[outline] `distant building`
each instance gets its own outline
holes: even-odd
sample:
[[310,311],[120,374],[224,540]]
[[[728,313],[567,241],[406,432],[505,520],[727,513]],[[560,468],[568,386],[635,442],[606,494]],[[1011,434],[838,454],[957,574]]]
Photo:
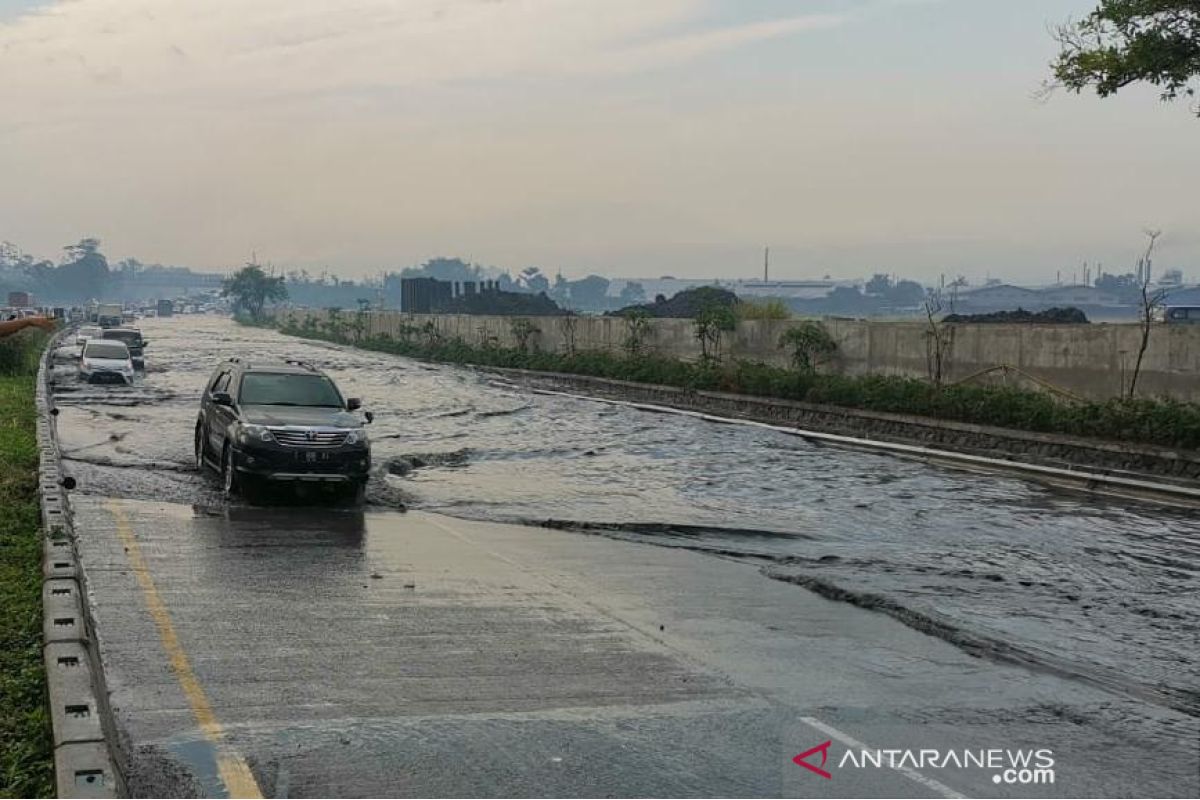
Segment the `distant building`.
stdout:
[[639,278],[615,279],[609,284],[608,293],[610,297],[619,296],[625,285],[632,281],[641,284],[648,301],[660,294],[669,298],[683,291],[704,286],[720,287],[732,291],[740,297],[816,300],[826,297],[838,286],[859,286],[859,281],[836,281],[828,279],[778,280],[682,279],[666,276],[660,278],[643,279]]
[[948,298],[953,298],[954,312],[967,313],[979,313],[1020,308],[1035,310],[1033,306],[1037,303],[1037,291],[1008,284],[993,284],[978,288],[962,288],[953,293],[943,290]]
[[454,313],[508,315],[544,315],[560,313],[561,309],[543,293],[512,292],[501,290],[497,280],[469,281],[444,281],[434,278],[400,278],[401,310],[408,313],[425,314]]
[[33,306],[33,297],[30,293],[23,291],[10,291],[8,294],[8,305],[17,308],[27,308]]
[[1177,269],[1165,270],[1158,282],[1159,287],[1179,287],[1183,285],[1183,274],[1181,270]]
[[445,310],[455,296],[455,283],[425,277],[421,278],[401,278],[401,310],[410,313],[420,313],[424,314],[441,312]]
[[[961,289],[953,298],[954,311],[960,313],[986,313],[1022,309],[1035,312],[1055,308],[1072,307],[1080,309],[1093,321],[1113,320],[1117,321],[1135,318],[1139,313],[1138,305],[1128,292],[1123,294],[1086,285],[1057,285],[1039,288],[1029,288],[1000,284],[971,289]],[[1182,287],[1171,291],[1171,297],[1178,295],[1184,303],[1192,290]],[[1158,286],[1164,290],[1170,287]]]
[[1193,286],[1173,288],[1168,290],[1162,303],[1167,306],[1200,306],[1200,285],[1193,285]]
[[1116,294],[1085,285],[1069,285],[1071,286],[1050,287],[1037,291],[1040,302],[1053,306],[1074,306],[1078,307],[1095,306],[1105,306],[1118,307],[1124,305]]

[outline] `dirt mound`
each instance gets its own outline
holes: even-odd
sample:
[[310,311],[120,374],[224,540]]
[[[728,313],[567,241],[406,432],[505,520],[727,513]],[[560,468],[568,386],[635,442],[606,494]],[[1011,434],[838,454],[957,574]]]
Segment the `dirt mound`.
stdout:
[[634,311],[646,311],[651,317],[672,318],[695,318],[704,309],[714,306],[733,307],[739,303],[738,297],[731,291],[714,287],[705,286],[686,290],[678,293],[669,299],[659,295],[653,303],[629,306],[613,312],[608,312],[607,316],[625,316]]
[[1033,312],[1019,308],[1014,311],[1004,311],[976,314],[950,314],[943,319],[946,323],[1009,323],[1032,324],[1088,324],[1089,320],[1080,309],[1072,307],[1061,308],[1055,307],[1043,311]]

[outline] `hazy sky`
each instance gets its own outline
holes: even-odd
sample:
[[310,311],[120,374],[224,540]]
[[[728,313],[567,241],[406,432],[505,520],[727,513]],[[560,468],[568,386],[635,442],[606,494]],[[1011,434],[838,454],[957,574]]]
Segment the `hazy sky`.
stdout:
[[1176,265],[1200,279],[1200,124],[1185,104],[1163,105],[1150,90],[1103,100],[1060,93],[1045,103],[1033,98],[1055,49],[1047,27],[1095,6],[1095,0],[93,0],[42,3],[0,0],[0,236],[44,257],[84,235],[100,237],[109,256],[227,269],[250,258],[359,276],[448,254],[515,270],[531,264],[566,274],[748,276],[759,273],[762,245],[771,244],[776,276],[858,276],[884,270],[930,279],[942,272],[1048,282],[1087,260],[1123,270],[1133,262],[1146,226],[1165,229],[1159,266]]

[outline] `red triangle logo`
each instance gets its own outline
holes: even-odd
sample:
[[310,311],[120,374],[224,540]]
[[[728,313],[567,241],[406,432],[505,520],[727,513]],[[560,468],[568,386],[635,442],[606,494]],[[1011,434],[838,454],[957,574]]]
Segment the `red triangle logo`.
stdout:
[[828,754],[828,749],[831,747],[832,741],[827,741],[793,757],[793,762],[802,767],[809,770],[826,779],[831,779],[832,775],[823,769],[807,762],[807,758],[820,752],[821,756],[821,767],[824,767],[827,762]]

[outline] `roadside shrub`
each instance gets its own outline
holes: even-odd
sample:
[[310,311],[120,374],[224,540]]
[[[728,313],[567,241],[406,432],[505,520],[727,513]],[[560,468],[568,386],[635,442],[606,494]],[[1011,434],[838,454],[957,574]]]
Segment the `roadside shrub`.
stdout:
[[738,320],[786,320],[792,318],[792,312],[785,302],[779,299],[751,300],[743,298],[734,308]]
[[694,319],[695,336],[701,346],[701,358],[703,362],[720,359],[720,346],[724,333],[736,330],[737,318],[731,306],[711,303],[704,306]]
[[789,349],[793,367],[802,372],[814,372],[819,365],[828,361],[837,350],[837,344],[821,321],[804,320],[782,334],[779,341],[779,347]]
[[27,328],[16,333],[0,339],[0,375],[16,375],[29,374],[36,371],[41,352],[45,345],[47,334],[42,330],[35,328]]
[[525,353],[529,352],[531,340],[542,331],[531,320],[521,317],[509,319],[510,328],[511,332],[518,344],[517,348],[521,353]]
[[621,313],[626,321],[626,334],[621,347],[629,357],[635,357],[642,353],[645,343],[650,331],[650,313],[642,308],[634,308]]

